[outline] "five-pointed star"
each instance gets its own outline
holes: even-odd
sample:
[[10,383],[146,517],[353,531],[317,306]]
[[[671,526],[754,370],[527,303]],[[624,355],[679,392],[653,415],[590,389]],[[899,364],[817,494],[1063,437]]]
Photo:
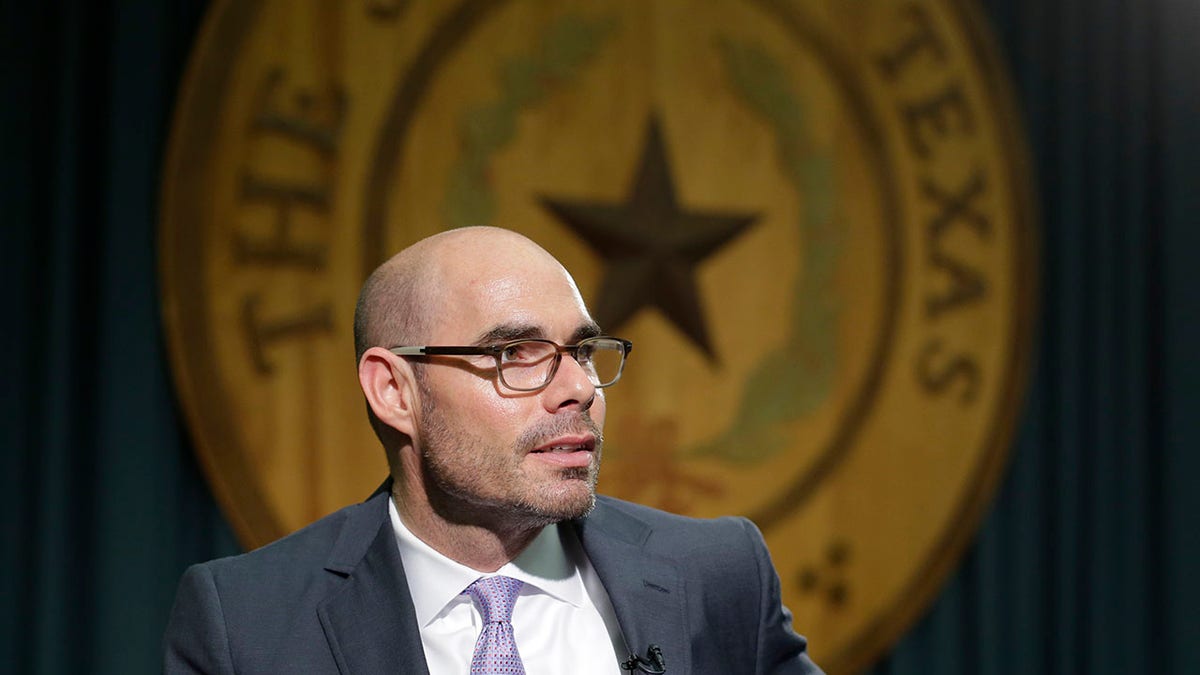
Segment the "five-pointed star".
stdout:
[[593,309],[594,319],[608,330],[614,330],[645,306],[656,307],[714,363],[716,359],[694,278],[696,266],[742,232],[757,219],[758,215],[691,211],[680,207],[670,173],[666,149],[657,120],[651,120],[636,179],[625,204],[606,204],[541,197],[541,203],[585,241],[605,262],[605,271]]

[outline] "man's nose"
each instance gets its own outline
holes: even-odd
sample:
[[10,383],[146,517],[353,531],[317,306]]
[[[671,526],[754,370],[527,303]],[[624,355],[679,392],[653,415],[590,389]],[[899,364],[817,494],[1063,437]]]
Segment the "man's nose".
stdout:
[[551,381],[543,392],[544,405],[549,412],[556,412],[565,408],[576,407],[579,411],[588,410],[594,401],[597,390],[585,370],[571,354],[562,354],[558,369]]

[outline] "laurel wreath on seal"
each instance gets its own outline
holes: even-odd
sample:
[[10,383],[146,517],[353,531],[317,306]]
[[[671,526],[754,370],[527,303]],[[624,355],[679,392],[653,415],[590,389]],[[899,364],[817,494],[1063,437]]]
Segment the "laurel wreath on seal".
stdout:
[[832,389],[839,356],[835,332],[840,306],[832,284],[842,244],[842,231],[834,220],[832,159],[818,152],[805,133],[806,118],[803,104],[788,85],[786,70],[767,51],[755,44],[722,38],[716,41],[729,77],[739,97],[774,130],[779,165],[803,207],[797,225],[802,245],[800,272],[792,285],[792,321],[782,345],[766,354],[746,379],[744,392],[733,422],[719,437],[684,451],[686,455],[714,457],[741,462],[760,461],[790,447],[790,438],[783,432],[786,424],[798,421],[824,403]]
[[458,162],[451,170],[442,213],[451,228],[491,223],[496,209],[495,197],[486,178],[491,156],[516,138],[518,113],[541,101],[553,91],[574,79],[579,70],[598,52],[603,42],[616,26],[615,18],[590,19],[570,12],[552,22],[529,54],[508,60],[500,67],[500,94],[495,100],[471,106],[465,110],[460,121],[463,149]]
[[[841,232],[833,220],[832,159],[817,152],[805,133],[804,106],[787,84],[786,72],[771,55],[755,44],[718,38],[717,45],[733,87],[743,102],[773,128],[781,170],[804,206],[797,224],[803,248],[800,271],[792,286],[792,321],[783,344],[766,354],[750,372],[733,423],[718,437],[686,449],[680,455],[756,463],[789,448],[790,440],[783,426],[801,419],[824,402],[832,389],[838,353],[834,329],[839,309],[832,282],[841,245]],[[491,222],[497,206],[486,176],[492,155],[516,139],[518,115],[569,82],[595,56],[618,23],[612,18],[590,19],[571,12],[551,23],[529,53],[505,61],[500,68],[500,93],[494,100],[467,107],[460,118],[462,153],[451,170],[442,212],[451,228]]]

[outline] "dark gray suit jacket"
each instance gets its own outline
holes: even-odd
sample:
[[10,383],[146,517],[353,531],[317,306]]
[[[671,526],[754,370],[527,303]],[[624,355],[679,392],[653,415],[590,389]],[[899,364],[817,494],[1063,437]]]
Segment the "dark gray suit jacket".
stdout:
[[[283,539],[251,553],[192,566],[183,575],[165,636],[165,673],[355,673],[428,673],[405,573],[388,514],[389,482],[362,504],[347,507]],[[693,520],[606,497],[599,497],[592,515],[573,523],[583,547],[608,592],[627,646],[643,656],[651,643],[661,647],[668,674],[819,673],[806,654],[806,641],[792,630],[790,614],[781,606],[779,581],[759,531],[746,519]]]

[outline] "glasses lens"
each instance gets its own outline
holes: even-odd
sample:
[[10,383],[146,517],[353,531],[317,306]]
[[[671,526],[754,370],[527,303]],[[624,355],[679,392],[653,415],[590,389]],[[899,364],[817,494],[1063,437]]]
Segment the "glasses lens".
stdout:
[[[546,386],[554,375],[558,361],[558,345],[549,341],[535,339],[517,341],[506,344],[500,354],[500,372],[502,383],[510,389],[521,391],[533,391]],[[620,340],[609,338],[594,338],[581,341],[576,354],[576,359],[594,386],[603,387],[613,384],[620,378],[625,358],[625,346]]]
[[613,384],[620,377],[625,357],[624,345],[618,340],[607,338],[584,340],[580,344],[577,356],[577,360],[587,373],[595,386],[602,387]]
[[540,388],[548,382],[552,373],[556,359],[557,349],[555,344],[539,340],[527,340],[508,343],[500,355],[500,372],[503,383],[510,388],[518,390],[530,390]]

